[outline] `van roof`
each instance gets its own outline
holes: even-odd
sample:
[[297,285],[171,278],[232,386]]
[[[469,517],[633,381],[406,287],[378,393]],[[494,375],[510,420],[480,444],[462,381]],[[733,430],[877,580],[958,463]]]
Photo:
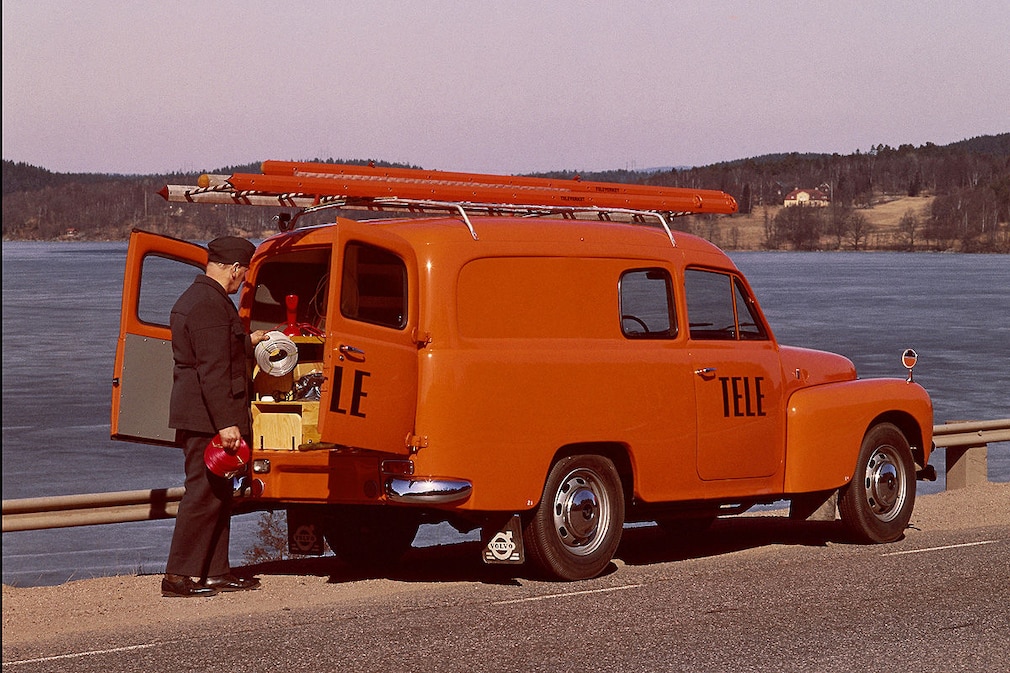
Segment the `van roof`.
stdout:
[[476,235],[475,239],[461,217],[449,215],[436,217],[418,217],[359,220],[336,218],[335,222],[306,227],[275,235],[269,239],[271,246],[279,244],[286,246],[296,242],[299,247],[330,244],[334,241],[341,226],[373,227],[404,240],[417,251],[445,246],[470,248],[474,257],[490,254],[516,254],[601,257],[607,256],[641,258],[683,258],[685,262],[735,268],[725,253],[707,240],[684,232],[674,232],[674,243],[661,227],[648,224],[550,217],[470,216],[469,221]]

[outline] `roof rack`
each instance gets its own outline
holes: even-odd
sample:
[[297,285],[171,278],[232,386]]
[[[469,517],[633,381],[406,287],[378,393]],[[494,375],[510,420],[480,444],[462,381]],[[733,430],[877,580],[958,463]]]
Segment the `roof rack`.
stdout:
[[268,161],[261,165],[261,174],[201,175],[196,186],[167,185],[158,193],[170,202],[237,204],[302,209],[297,215],[276,218],[281,231],[291,230],[302,214],[325,209],[359,209],[376,211],[423,212],[434,210],[458,212],[475,240],[478,236],[467,213],[480,213],[489,215],[518,214],[526,216],[560,215],[569,219],[578,219],[579,214],[592,213],[602,220],[610,220],[612,213],[627,217],[633,222],[644,222],[646,218],[656,218],[675,245],[667,218],[696,213],[735,213],[738,207],[733,197],[721,191],[690,189],[631,184],[526,177],[335,164]]

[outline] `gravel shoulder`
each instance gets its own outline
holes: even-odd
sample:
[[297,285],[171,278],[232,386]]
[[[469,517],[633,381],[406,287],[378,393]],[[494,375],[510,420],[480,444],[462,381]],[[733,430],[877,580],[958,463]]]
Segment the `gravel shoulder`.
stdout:
[[[223,594],[207,599],[169,599],[160,597],[160,575],[120,576],[73,581],[59,586],[22,588],[2,586],[3,640],[5,659],[8,648],[85,636],[90,633],[124,632],[134,629],[160,628],[170,630],[174,624],[380,599],[396,594],[413,594],[451,583],[485,582],[488,570],[481,566],[474,543],[436,549],[411,550],[420,556],[419,571],[398,571],[386,577],[358,575],[332,557],[282,562],[238,569],[239,573],[254,573],[263,579],[263,588],[257,591]],[[1010,483],[995,483],[918,497],[908,538],[930,532],[1006,526],[1010,535]]]

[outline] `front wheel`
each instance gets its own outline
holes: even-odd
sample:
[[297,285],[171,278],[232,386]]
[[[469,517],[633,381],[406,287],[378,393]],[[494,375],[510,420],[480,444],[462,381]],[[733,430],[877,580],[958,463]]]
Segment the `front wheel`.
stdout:
[[541,502],[524,527],[523,535],[529,556],[549,577],[567,581],[588,579],[599,575],[609,564],[620,541],[624,519],[624,495],[621,480],[614,465],[609,459],[596,455],[577,455],[564,458],[555,463],[548,476]]
[[844,526],[859,542],[874,543],[890,542],[900,539],[911,517],[916,493],[915,469],[909,443],[900,429],[889,423],[881,423],[871,428],[864,438],[853,478],[850,484],[841,491],[838,505],[840,517]]

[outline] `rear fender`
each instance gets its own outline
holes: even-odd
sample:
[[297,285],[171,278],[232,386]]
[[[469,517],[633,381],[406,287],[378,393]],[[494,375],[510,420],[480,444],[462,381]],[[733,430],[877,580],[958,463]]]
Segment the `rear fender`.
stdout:
[[932,438],[932,405],[927,392],[921,386],[898,379],[867,379],[828,384],[799,390],[790,397],[788,409],[784,493],[799,493],[836,489],[849,483],[854,472],[863,437],[869,428],[880,422],[892,422],[903,431],[912,447],[915,460],[923,467],[928,461]]

